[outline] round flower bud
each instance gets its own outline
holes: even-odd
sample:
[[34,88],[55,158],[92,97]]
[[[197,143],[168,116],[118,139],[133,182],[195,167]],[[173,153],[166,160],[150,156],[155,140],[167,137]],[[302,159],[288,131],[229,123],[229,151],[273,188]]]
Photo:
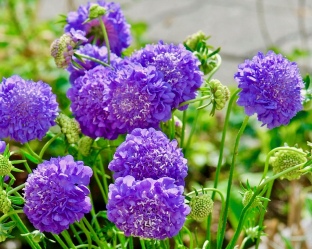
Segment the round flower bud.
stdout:
[[[274,174],[277,174],[290,168],[299,164],[305,163],[307,160],[305,156],[300,153],[295,152],[297,151],[283,150],[279,150],[281,151],[276,152],[274,156],[270,158],[271,164],[273,168]],[[298,179],[300,178],[301,174],[299,171],[301,169],[297,169],[292,171],[291,171],[281,176],[281,180],[285,178],[289,180]],[[303,152],[301,151],[303,150],[292,147],[292,149],[299,151],[297,152]]]
[[97,4],[95,4],[91,6],[89,10],[89,18],[90,20],[95,19],[101,16],[105,15],[106,11],[107,10],[103,7]]
[[206,37],[204,33],[201,30],[196,33],[192,34],[192,35],[187,37],[187,38],[184,42],[188,47],[194,51],[195,51],[199,42],[206,39]]
[[11,202],[7,195],[6,191],[5,190],[1,190],[3,191],[0,191],[0,211],[4,213],[4,214],[8,213],[11,207]]
[[93,143],[94,140],[91,138],[87,136],[83,137],[78,141],[78,148],[80,152],[83,156],[87,156],[89,155],[91,151],[91,147]]
[[2,155],[0,155],[0,176],[4,176],[9,174],[11,172],[12,166],[12,165],[8,158]]
[[[255,193],[251,190],[249,190],[245,192],[243,198],[242,202],[244,207],[246,207],[250,201],[252,197],[254,194]],[[252,203],[250,207],[251,208],[255,208],[262,205],[262,204],[259,198],[257,196]]]
[[209,195],[203,194],[205,195],[203,195],[192,197],[190,202],[189,205],[191,208],[190,217],[195,220],[201,220],[208,216],[212,211],[213,209],[213,205],[214,203]]
[[56,64],[58,68],[62,68],[64,69],[68,67],[71,62],[72,56],[74,53],[74,49],[79,41],[87,41],[87,40],[84,36],[85,32],[78,30],[79,31],[71,30],[70,32],[66,33],[60,37],[61,38],[55,40],[51,45],[51,54],[54,58]]
[[80,126],[78,122],[74,119],[72,119],[65,115],[61,113],[56,119],[55,121],[61,128],[62,133],[65,135],[69,143],[77,143],[79,139],[79,135],[81,132]]
[[209,82],[210,89],[211,87],[211,92],[213,96],[213,100],[215,104],[215,109],[220,110],[222,110],[225,106],[226,102],[229,100],[230,94],[229,88],[225,86],[221,84],[222,83],[218,80],[214,79]]

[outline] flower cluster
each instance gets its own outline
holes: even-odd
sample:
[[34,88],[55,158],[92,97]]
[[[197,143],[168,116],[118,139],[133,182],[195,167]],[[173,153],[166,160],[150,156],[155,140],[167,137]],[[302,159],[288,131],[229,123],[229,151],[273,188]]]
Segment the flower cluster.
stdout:
[[146,238],[159,239],[175,236],[183,226],[186,217],[190,212],[190,207],[184,204],[185,197],[182,195],[184,190],[184,178],[187,174],[187,161],[184,157],[175,140],[171,142],[161,131],[157,131],[152,128],[148,129],[138,129],[133,130],[126,138],[126,141],[121,144],[117,149],[113,159],[109,165],[109,169],[115,171],[114,178],[116,179],[115,184],[110,184],[107,208],[108,219],[116,224],[118,228],[125,232],[126,236],[134,235]]
[[75,162],[72,156],[69,155],[64,157],[53,158],[38,165],[37,169],[35,169],[33,173],[29,175],[24,189],[25,193],[24,197],[25,201],[24,212],[34,227],[42,232],[44,231],[59,234],[64,230],[69,228],[69,225],[79,220],[92,209],[87,186],[93,173],[91,168],[83,165],[81,161]]
[[25,143],[36,138],[40,140],[44,137],[49,128],[55,124],[54,120],[58,115],[58,104],[56,101],[56,95],[53,94],[49,85],[41,81],[35,82],[31,80],[25,80],[18,76],[14,75],[6,79],[4,77],[2,84],[0,84],[0,139],[8,137],[22,143]]
[[[165,81],[171,85],[172,91],[174,94],[174,100],[172,104],[172,108],[178,108],[181,103],[196,98],[196,91],[201,85],[203,81],[202,73],[199,69],[200,62],[196,57],[181,44],[177,46],[173,44],[165,44],[160,40],[159,43],[155,45],[148,45],[144,48],[135,52],[129,59],[133,62],[137,62],[146,67],[150,65],[155,66],[157,70],[163,73]],[[186,110],[187,105],[180,108],[180,110]]]
[[[104,23],[107,33],[110,46],[112,52],[120,56],[122,51],[130,46],[132,39],[130,32],[130,24],[128,24],[122,12],[119,4],[113,2],[97,1],[96,3],[106,9],[106,14],[101,17]],[[86,5],[82,5],[79,7],[77,12],[70,12],[67,17],[67,24],[64,29],[66,33],[72,29],[77,30],[81,30],[85,32],[89,42],[95,41],[97,46],[105,45],[105,42],[103,38],[103,33],[98,19],[94,19],[89,22],[83,23],[88,19],[90,7],[95,3],[89,3]]]
[[112,171],[114,171],[114,179],[115,179],[129,175],[133,176],[137,180],[142,180],[146,178],[158,179],[162,177],[170,177],[174,179],[176,185],[184,185],[184,179],[187,175],[187,160],[184,158],[180,148],[177,148],[177,140],[170,141],[165,134],[152,128],[148,129],[136,129],[132,131],[132,133],[127,135],[126,140],[117,149],[115,153],[114,158],[110,163],[108,168]]
[[126,236],[134,235],[145,238],[160,239],[170,238],[178,234],[186,219],[186,215],[190,214],[190,208],[184,202],[184,196],[182,195],[184,190],[183,186],[178,186],[174,184],[174,179],[166,177],[155,180],[148,178],[141,181],[136,181],[134,177],[130,176],[118,178],[115,183],[109,186],[109,202],[107,205],[107,215],[108,219],[116,224],[117,228],[123,231]]
[[295,116],[297,112],[303,109],[302,103],[303,99],[301,95],[301,90],[304,86],[297,64],[286,59],[280,54],[276,55],[273,51],[269,51],[266,56],[260,52],[251,60],[247,60],[238,66],[238,72],[233,76],[238,83],[238,87],[243,90],[238,95],[240,96],[237,102],[238,105],[245,107],[245,113],[250,116],[257,112],[259,122],[260,121],[270,129],[283,125],[287,125],[291,118]]

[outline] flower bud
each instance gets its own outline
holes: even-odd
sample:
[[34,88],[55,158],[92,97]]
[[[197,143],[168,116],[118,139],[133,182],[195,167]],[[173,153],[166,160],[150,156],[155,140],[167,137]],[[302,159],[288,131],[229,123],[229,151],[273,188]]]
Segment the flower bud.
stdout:
[[192,34],[192,35],[187,37],[187,38],[184,42],[184,44],[188,46],[193,51],[195,51],[199,42],[203,40],[206,40],[207,38],[204,33],[201,30],[196,33]]
[[[242,202],[244,207],[246,207],[252,198],[252,197],[254,194],[255,193],[251,190],[249,190],[245,192],[243,198]],[[251,208],[255,208],[261,206],[262,206],[262,204],[258,196],[257,196],[252,203],[250,207]]]
[[221,84],[221,83],[219,80],[213,79],[208,84],[210,88],[211,93],[213,97],[212,98],[213,106],[212,115],[214,114],[214,110],[222,110],[225,106],[226,102],[229,100],[230,96],[230,92],[228,88],[228,87],[225,86]]
[[79,136],[81,132],[80,126],[78,122],[74,119],[69,118],[69,117],[64,114],[61,113],[55,120],[56,122],[61,128],[62,133],[65,135],[69,143],[77,143],[79,139]]
[[72,56],[74,54],[74,50],[79,41],[86,41],[88,40],[84,37],[85,33],[84,31],[78,30],[76,31],[72,29],[70,32],[66,33],[52,43],[50,48],[51,54],[54,58],[56,64],[58,68],[62,68],[64,69],[68,67],[71,62]]
[[9,174],[10,173],[12,169],[12,165],[8,158],[0,154],[0,176],[4,176]]
[[4,214],[8,213],[11,207],[11,202],[7,195],[6,191],[5,190],[1,190],[3,191],[0,191],[0,211],[4,213]]
[[91,6],[89,12],[89,18],[90,20],[95,19],[106,14],[106,9],[103,7],[97,4],[95,4]]
[[[298,149],[294,147],[290,147],[295,150],[297,151],[284,150],[280,150],[275,153],[274,157],[270,157],[270,161],[273,168],[274,174],[277,174],[282,172],[290,168],[299,164],[305,163],[307,160],[305,156],[299,152],[303,152],[302,149]],[[296,169],[289,172],[280,177],[282,178],[281,179],[287,178],[288,180],[299,179],[302,173],[299,172],[300,169]]]
[[78,148],[80,152],[83,156],[87,156],[89,155],[91,151],[91,147],[93,143],[94,140],[91,138],[87,136],[83,137],[78,141]]
[[195,220],[201,220],[208,216],[212,211],[213,209],[213,205],[214,203],[209,195],[205,194],[201,195],[192,197],[190,202],[189,205],[191,208],[190,217]]

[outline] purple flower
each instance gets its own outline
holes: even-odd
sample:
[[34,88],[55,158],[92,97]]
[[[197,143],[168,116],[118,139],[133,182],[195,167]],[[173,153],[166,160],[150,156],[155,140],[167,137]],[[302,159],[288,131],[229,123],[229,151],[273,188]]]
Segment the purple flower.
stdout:
[[174,97],[170,85],[163,80],[163,76],[154,66],[142,67],[140,64],[132,63],[125,66],[121,69],[117,71],[115,77],[111,77],[109,97],[110,99],[110,103],[108,107],[109,114],[109,118],[113,124],[113,128],[125,129],[125,131],[130,132],[136,128],[141,128],[158,127],[160,122],[169,120],[171,117],[171,110],[172,100]]
[[[79,77],[84,75],[85,74],[85,70],[89,70],[101,64],[90,60],[84,59],[85,63],[83,63],[73,56],[72,59],[73,60],[84,68],[85,69],[78,69],[71,63],[67,69],[68,72],[69,70],[70,76],[69,81],[70,79],[71,84],[74,84],[74,81]],[[81,47],[76,51],[77,53],[87,55],[94,58],[104,62],[107,63],[107,48],[105,47],[100,47],[100,48],[95,45],[88,44],[82,47]],[[111,54],[110,58],[111,62],[111,66],[115,69],[124,64],[125,62],[124,60],[112,53]]]
[[118,135],[125,132],[117,127],[113,128],[112,126],[112,122],[108,120],[109,112],[108,113],[109,95],[109,89],[108,84],[110,83],[109,79],[109,75],[113,73],[113,70],[107,67],[98,66],[89,71],[86,71],[85,75],[80,77],[75,80],[75,84],[67,91],[67,96],[71,101],[71,111],[80,125],[82,133],[93,138],[102,137],[109,139],[116,139]]
[[52,232],[56,235],[69,228],[69,225],[81,219],[85,213],[89,213],[92,208],[90,200],[88,196],[89,192],[87,186],[93,173],[91,168],[83,165],[82,161],[75,162],[72,156],[69,155],[64,157],[53,158],[38,165],[37,169],[35,169],[33,173],[29,175],[24,188],[25,194],[24,196],[25,200],[24,212],[34,227],[42,232]]
[[175,179],[175,184],[185,186],[184,179],[187,175],[187,160],[184,158],[180,148],[177,148],[177,140],[170,141],[165,134],[152,128],[144,129],[137,128],[127,135],[126,140],[117,149],[115,153],[114,158],[110,163],[108,167],[111,171],[115,171],[114,178],[115,179],[129,175],[133,176],[137,180],[142,180],[146,178],[151,178],[156,180],[162,177],[169,177]]
[[260,121],[270,129],[283,125],[287,125],[292,117],[303,108],[302,104],[303,98],[300,93],[301,90],[304,86],[299,70],[295,62],[291,62],[285,58],[280,54],[276,55],[273,51],[269,51],[266,56],[260,52],[251,60],[247,60],[238,66],[238,72],[234,74],[234,78],[238,83],[238,87],[243,90],[238,95],[240,96],[237,102],[238,105],[245,107],[245,112],[248,116],[252,116],[256,112]]
[[179,230],[183,227],[186,217],[190,212],[190,207],[184,203],[185,197],[182,195],[184,190],[184,186],[178,186],[174,184],[174,179],[166,177],[155,180],[148,178],[137,182],[133,176],[119,177],[114,183],[109,186],[108,203],[106,207],[108,219],[116,224],[117,228],[123,231],[126,236],[134,235],[145,238],[160,239],[170,238],[178,234]]
[[[196,98],[196,91],[201,85],[203,81],[202,77],[203,73],[199,70],[200,61],[189,51],[181,44],[177,46],[170,44],[164,44],[160,40],[159,43],[155,45],[146,45],[146,47],[134,53],[130,58],[131,61],[140,63],[142,66],[146,67],[149,65],[155,66],[157,70],[164,74],[164,80],[170,84],[172,88],[172,92],[175,94],[174,101],[172,104],[172,108],[178,108],[180,103]],[[187,105],[178,109],[183,110],[187,109]]]
[[18,76],[14,75],[7,79],[3,78],[3,82],[0,85],[0,139],[8,137],[22,143],[25,143],[36,138],[40,140],[44,137],[49,128],[55,124],[54,120],[58,115],[58,104],[56,101],[56,95],[52,93],[51,88],[49,85],[41,81],[35,82],[31,80],[25,80]]
[[4,153],[4,152],[6,148],[6,143],[4,141],[0,141],[0,153]]
[[[96,3],[102,7],[106,8],[107,12],[102,18],[103,21],[106,28],[110,45],[111,51],[119,56],[123,50],[130,46],[132,39],[130,32],[130,26],[127,22],[122,12],[119,4],[113,2],[97,1]],[[91,21],[84,24],[82,23],[89,18],[89,10],[92,4],[95,4],[90,2],[86,5],[82,5],[79,7],[77,12],[70,12],[67,17],[67,24],[64,29],[65,31],[69,31],[73,28],[76,30],[82,30],[86,32],[89,42],[96,41],[96,45],[101,46],[105,42],[103,38],[103,33],[98,19],[91,20]]]

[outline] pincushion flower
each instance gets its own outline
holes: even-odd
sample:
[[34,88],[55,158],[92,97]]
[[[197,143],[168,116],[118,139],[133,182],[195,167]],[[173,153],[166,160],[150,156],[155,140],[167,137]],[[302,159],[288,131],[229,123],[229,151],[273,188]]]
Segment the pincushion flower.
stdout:
[[107,139],[116,139],[119,135],[125,132],[117,127],[113,129],[112,122],[108,120],[109,112],[108,113],[109,95],[109,89],[108,84],[110,83],[109,78],[109,74],[113,72],[109,67],[98,66],[93,69],[86,72],[84,76],[82,76],[75,80],[75,84],[67,91],[67,97],[72,101],[70,109],[80,125],[82,133],[92,138],[103,137]]
[[187,175],[187,160],[184,158],[180,148],[177,148],[177,140],[170,141],[164,133],[160,131],[156,131],[154,128],[144,129],[137,128],[127,135],[126,139],[117,149],[111,162],[108,167],[110,170],[115,172],[113,176],[115,179],[129,175],[133,176],[137,180],[142,180],[146,178],[151,178],[156,180],[162,177],[169,177],[175,179],[175,184],[185,186],[184,179]]
[[[99,65],[101,65],[98,63],[84,58],[84,63],[83,63],[75,57],[73,55],[72,60],[73,60],[81,66],[84,68],[80,69],[76,67],[71,63],[67,69],[67,70],[70,74],[70,75],[69,79],[71,84],[74,84],[74,81],[79,77],[84,75],[86,70],[90,70]],[[81,46],[76,52],[80,54],[86,55],[107,63],[107,48],[105,47],[99,47],[95,45],[87,44],[85,46]],[[124,60],[112,53],[110,55],[110,65],[115,69],[124,64]]]
[[[130,32],[130,24],[128,24],[124,16],[118,3],[101,1],[95,2],[106,9],[106,14],[102,17],[107,33],[110,46],[112,52],[120,56],[122,51],[130,46],[132,39]],[[79,7],[77,12],[69,12],[67,19],[67,24],[64,29],[65,31],[69,31],[72,29],[85,31],[90,43],[94,40],[96,41],[96,45],[100,46],[105,43],[103,37],[103,33],[98,19],[94,19],[87,23],[83,24],[89,17],[89,10],[91,6],[96,3],[89,3],[86,5],[82,5]]]
[[52,93],[51,88],[49,85],[41,81],[35,82],[31,80],[23,80],[19,75],[15,75],[8,78],[3,78],[2,84],[0,84],[0,139],[8,137],[22,143],[25,143],[36,138],[40,140],[44,137],[49,128],[55,124],[54,120],[58,115],[58,104],[56,101],[56,95]]
[[136,128],[140,128],[159,127],[160,121],[168,121],[171,117],[171,106],[174,95],[169,84],[164,81],[162,73],[158,72],[154,66],[143,67],[139,64],[131,63],[117,71],[115,77],[111,77],[109,86],[111,91],[109,93],[110,103],[108,107],[109,114],[109,118],[112,122],[113,128],[125,129],[125,131],[130,132]]
[[42,232],[51,232],[55,234],[59,234],[64,230],[69,228],[69,225],[83,218],[84,214],[89,213],[93,207],[88,196],[89,192],[87,186],[93,173],[91,168],[83,165],[82,161],[75,162],[72,156],[69,155],[64,157],[53,158],[38,165],[38,167],[29,175],[24,188],[25,193],[24,196],[25,201],[24,212],[34,227]]
[[303,98],[300,93],[301,90],[304,86],[297,64],[286,59],[280,54],[276,54],[272,51],[270,51],[265,55],[260,52],[251,60],[247,60],[238,66],[238,71],[234,76],[239,88],[243,90],[238,94],[239,98],[237,104],[245,108],[245,112],[249,117],[256,113],[257,113],[259,122],[260,121],[270,129],[283,125],[287,125],[292,117],[293,117],[303,108],[302,104]]
[[[170,84],[172,88],[172,91],[175,95],[174,100],[172,104],[172,108],[178,108],[181,103],[195,98],[197,93],[196,91],[201,85],[203,81],[202,77],[203,73],[199,70],[200,61],[189,51],[181,44],[177,46],[173,44],[165,44],[160,40],[159,43],[155,45],[146,45],[146,47],[133,53],[129,60],[140,63],[142,66],[146,67],[149,65],[155,66],[157,70],[164,74],[164,80]],[[186,110],[187,105],[180,108],[180,110]]]
[[143,238],[160,239],[170,238],[178,234],[179,230],[183,227],[186,217],[190,212],[190,207],[184,203],[185,197],[182,195],[184,190],[184,186],[178,186],[174,184],[174,179],[166,177],[155,180],[148,178],[141,181],[136,181],[134,177],[130,176],[118,178],[115,183],[110,185],[109,189],[107,209],[107,215],[108,219],[116,224],[117,228],[123,231],[126,236],[139,236]]
[[72,56],[73,56],[75,47],[77,46],[79,41],[87,41],[87,40],[84,35],[86,34],[83,31],[71,29],[70,32],[68,32],[63,35],[58,39],[56,39],[51,45],[51,49],[50,47],[51,54],[54,58],[56,64],[58,68],[62,68],[64,69],[68,67],[71,62]]

